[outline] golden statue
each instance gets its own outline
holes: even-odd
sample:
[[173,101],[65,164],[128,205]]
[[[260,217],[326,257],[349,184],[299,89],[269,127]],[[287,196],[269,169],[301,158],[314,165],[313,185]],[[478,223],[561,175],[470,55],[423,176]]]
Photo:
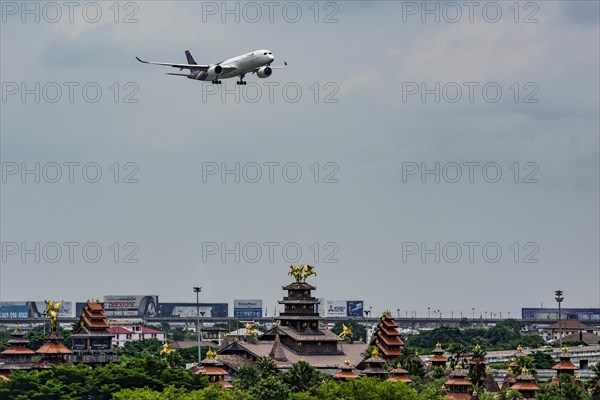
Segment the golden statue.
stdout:
[[63,301],[62,301],[55,303],[51,300],[47,300],[45,301],[46,305],[46,308],[44,312],[44,314],[49,316],[51,323],[51,331],[56,332],[58,327],[58,314],[59,310],[63,303]]
[[246,323],[246,335],[253,336],[251,337],[257,338],[258,336],[255,325],[252,325],[248,323],[247,325]]
[[342,333],[339,336],[341,339],[352,338],[353,334],[351,325],[346,326],[344,323],[342,323],[343,329]]
[[314,271],[316,267],[308,265],[304,265],[303,267],[303,271],[302,278],[305,283],[306,281],[306,280],[309,276],[313,275],[317,276],[316,272]]
[[301,282],[303,274],[302,275],[303,268],[304,267],[300,265],[298,266],[291,265],[290,268],[291,269],[289,273],[288,274],[295,278],[296,282],[299,283]]
[[174,345],[172,344],[163,343],[162,349],[160,353],[161,356],[167,356],[171,354],[174,350]]

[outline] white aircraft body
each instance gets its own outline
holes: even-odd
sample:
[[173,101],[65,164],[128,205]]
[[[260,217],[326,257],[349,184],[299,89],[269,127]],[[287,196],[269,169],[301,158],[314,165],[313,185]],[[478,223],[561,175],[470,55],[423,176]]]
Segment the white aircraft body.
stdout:
[[222,79],[236,77],[240,77],[236,84],[241,85],[247,84],[244,80],[245,75],[249,73],[256,73],[259,78],[266,78],[272,75],[273,69],[285,68],[287,63],[283,66],[272,67],[271,64],[275,59],[270,50],[258,50],[219,62],[214,64],[206,65],[200,65],[196,63],[189,50],[185,50],[188,64],[182,64],[144,61],[137,57],[135,58],[142,63],[169,66],[182,70],[187,69],[191,70],[189,74],[167,73],[169,75],[184,76],[190,79],[205,81],[210,81],[214,84],[220,84]]

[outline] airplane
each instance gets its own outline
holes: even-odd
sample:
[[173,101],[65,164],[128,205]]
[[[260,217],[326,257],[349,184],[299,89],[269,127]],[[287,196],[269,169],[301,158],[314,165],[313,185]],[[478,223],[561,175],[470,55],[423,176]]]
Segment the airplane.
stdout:
[[165,63],[145,61],[136,56],[136,58],[140,63],[169,66],[181,69],[190,69],[190,74],[170,73],[166,75],[184,76],[190,79],[205,81],[209,80],[214,84],[221,84],[221,79],[225,79],[235,77],[239,77],[239,81],[236,82],[237,85],[245,85],[244,76],[249,73],[256,74],[260,78],[266,78],[272,75],[273,69],[279,69],[287,67],[287,62],[282,66],[270,66],[274,59],[271,51],[267,50],[258,50],[228,59],[214,64],[206,65],[200,65],[196,63],[189,50],[185,50],[188,64]]

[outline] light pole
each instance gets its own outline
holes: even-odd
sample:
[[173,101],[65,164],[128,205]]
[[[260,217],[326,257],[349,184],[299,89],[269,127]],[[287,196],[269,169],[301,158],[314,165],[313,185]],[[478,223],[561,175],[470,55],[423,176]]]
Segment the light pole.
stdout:
[[555,299],[558,303],[558,307],[559,309],[558,313],[559,333],[559,344],[561,349],[562,347],[562,333],[561,312],[561,304],[564,299],[562,290],[556,290],[555,293],[556,296]]
[[428,320],[430,317],[430,307],[427,308],[428,312]]
[[201,343],[200,334],[201,336],[200,327],[200,322],[199,301],[199,294],[203,288],[199,287],[193,287],[194,292],[196,293],[196,297],[197,321],[196,327],[198,346],[198,364],[200,364],[201,360]]

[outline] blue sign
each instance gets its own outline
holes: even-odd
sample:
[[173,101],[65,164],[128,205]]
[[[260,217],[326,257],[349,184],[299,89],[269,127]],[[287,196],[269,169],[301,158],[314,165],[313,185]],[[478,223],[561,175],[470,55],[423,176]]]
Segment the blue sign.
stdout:
[[363,307],[364,302],[362,301],[347,301],[347,316],[357,317],[361,317],[363,316],[364,306]]
[[262,308],[234,308],[234,317],[237,318],[262,318]]
[[5,304],[0,306],[0,318],[14,318],[12,319],[21,318],[29,318],[29,309],[27,305],[9,305]]

